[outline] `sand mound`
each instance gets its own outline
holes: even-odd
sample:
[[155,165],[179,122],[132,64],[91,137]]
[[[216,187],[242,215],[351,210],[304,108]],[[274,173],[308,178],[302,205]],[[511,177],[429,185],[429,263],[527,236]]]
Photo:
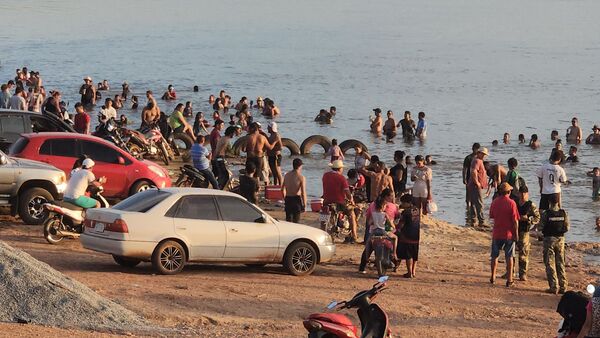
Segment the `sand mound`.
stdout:
[[150,328],[143,318],[129,310],[99,295],[84,285],[66,276],[55,270],[48,265],[35,259],[23,251],[15,249],[0,240],[0,321],[30,323],[53,326],[99,330],[120,331],[143,330]]

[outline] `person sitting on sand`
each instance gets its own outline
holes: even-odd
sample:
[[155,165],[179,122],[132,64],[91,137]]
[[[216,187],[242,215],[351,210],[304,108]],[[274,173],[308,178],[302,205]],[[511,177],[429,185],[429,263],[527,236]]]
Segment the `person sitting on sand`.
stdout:
[[370,129],[371,133],[372,133],[378,136],[381,135],[382,131],[382,126],[383,124],[381,116],[381,110],[382,109],[378,108],[373,109],[373,110],[375,114],[375,118],[371,120]]
[[315,118],[314,121],[322,124],[331,124],[332,120],[332,118],[331,114],[324,109],[321,109],[318,114]]
[[526,141],[524,134],[519,134],[518,136],[519,144],[523,144],[527,142]]
[[585,143],[588,144],[600,144],[600,128],[596,125],[594,125],[592,129],[593,131],[593,133],[589,135],[586,139]]
[[167,90],[163,95],[161,98],[161,99],[169,101],[170,100],[176,100],[177,98],[177,96],[173,86],[170,84],[169,83]]
[[392,139],[396,137],[396,132],[397,130],[396,123],[393,117],[393,112],[390,110],[388,110],[387,115],[387,119],[383,127],[383,133],[385,134],[386,138],[386,143],[393,143]]
[[575,146],[570,146],[569,152],[569,156],[566,158],[565,162],[578,163],[579,161],[577,154],[578,148]]
[[505,134],[504,132],[503,139],[503,144],[510,144],[510,135],[507,131]]
[[407,273],[402,276],[406,278],[416,278],[416,268],[418,260],[419,245],[420,239],[420,215],[419,208],[414,206],[410,194],[405,194],[400,199],[400,205],[403,210],[396,228],[396,232],[398,236],[398,240],[397,255],[399,260],[405,260],[407,269]]
[[577,144],[581,143],[582,137],[582,132],[581,127],[578,126],[578,119],[574,116],[571,122],[573,124],[567,129],[566,134],[566,141],[569,143],[573,143]]
[[537,134],[532,134],[531,138],[529,142],[529,147],[532,149],[536,149],[540,148],[541,145],[539,140]]

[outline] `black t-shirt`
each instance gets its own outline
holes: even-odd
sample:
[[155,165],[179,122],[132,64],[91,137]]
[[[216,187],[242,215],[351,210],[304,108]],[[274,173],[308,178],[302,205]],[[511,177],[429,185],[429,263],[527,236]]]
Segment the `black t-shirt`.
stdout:
[[411,120],[409,121],[403,118],[400,122],[402,129],[403,137],[408,138],[412,138],[415,136],[414,131],[414,121]]
[[469,182],[470,176],[470,170],[471,166],[474,156],[474,154],[469,154],[469,155],[465,157],[463,164],[463,169],[467,169],[466,170],[465,178],[466,182]]
[[411,207],[404,210],[401,215],[403,226],[400,231],[399,238],[398,237],[399,242],[407,242],[418,243],[420,239],[420,209],[415,207]]
[[[392,178],[395,192],[397,194],[401,192],[400,190],[404,190],[406,186],[407,178],[407,169],[404,165],[400,164],[397,164],[391,168],[390,171],[390,175]],[[397,178],[397,172],[400,170],[402,173],[402,179],[398,181]]]
[[246,198],[250,203],[256,204],[258,199],[257,197],[257,193],[259,189],[259,183],[257,178],[246,175],[241,175],[239,179],[239,189],[240,195]]

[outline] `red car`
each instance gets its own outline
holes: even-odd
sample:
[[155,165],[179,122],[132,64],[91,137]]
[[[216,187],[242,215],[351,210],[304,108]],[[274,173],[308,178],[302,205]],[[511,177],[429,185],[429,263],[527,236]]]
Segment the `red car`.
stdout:
[[171,180],[167,170],[151,161],[137,159],[128,153],[109,142],[94,136],[75,133],[53,132],[23,134],[10,148],[10,154],[16,157],[40,161],[51,164],[64,171],[68,178],[76,158],[84,154],[95,161],[94,173],[97,177],[106,176],[107,182],[103,185],[105,197],[122,199],[154,186],[162,188],[171,186]]

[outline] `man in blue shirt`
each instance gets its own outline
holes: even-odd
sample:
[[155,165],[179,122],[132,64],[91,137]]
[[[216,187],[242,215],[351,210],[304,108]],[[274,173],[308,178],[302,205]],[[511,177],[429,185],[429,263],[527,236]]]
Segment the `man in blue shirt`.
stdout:
[[198,135],[195,142],[192,146],[190,152],[194,167],[198,170],[207,178],[214,189],[220,189],[219,185],[210,169],[210,163],[208,159],[210,156],[210,152],[204,145],[205,141],[205,137],[202,135]]
[[424,139],[426,138],[427,124],[425,120],[424,121],[425,116],[425,112],[419,112],[418,117],[418,121],[416,129],[416,137],[421,138],[419,139]]

